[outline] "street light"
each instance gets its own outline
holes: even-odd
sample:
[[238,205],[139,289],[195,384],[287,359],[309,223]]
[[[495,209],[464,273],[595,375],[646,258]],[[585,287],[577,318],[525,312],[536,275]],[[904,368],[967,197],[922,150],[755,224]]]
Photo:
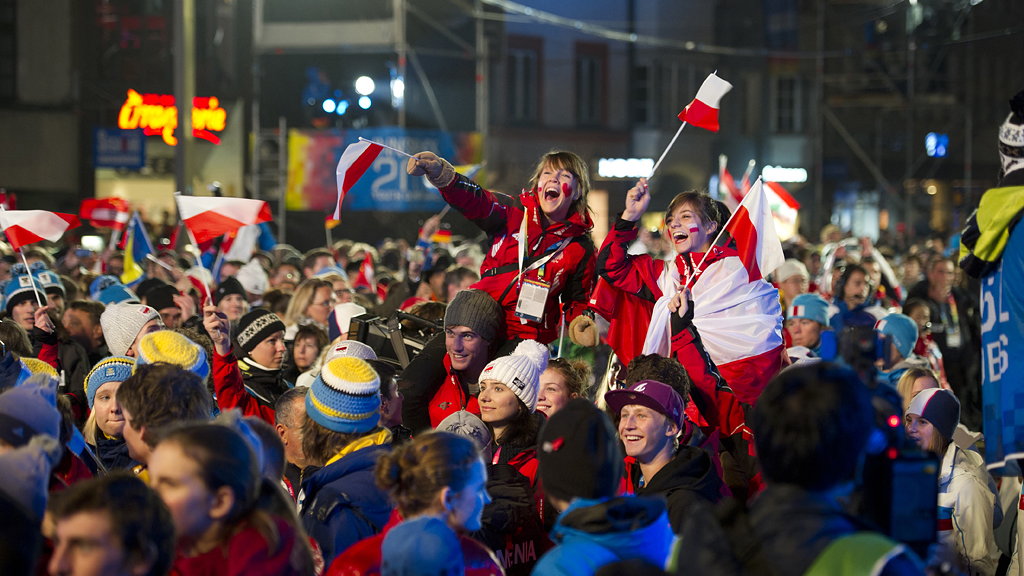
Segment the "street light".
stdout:
[[375,86],[373,79],[367,76],[359,76],[355,82],[355,89],[357,93],[363,96],[368,96],[374,92]]

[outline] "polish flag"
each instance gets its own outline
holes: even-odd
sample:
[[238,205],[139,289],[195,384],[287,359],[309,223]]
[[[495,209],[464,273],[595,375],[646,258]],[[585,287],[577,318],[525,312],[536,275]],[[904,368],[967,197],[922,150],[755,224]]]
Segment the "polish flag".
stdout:
[[357,276],[353,284],[353,287],[364,287],[372,290],[375,286],[375,274],[373,258],[371,252],[366,252],[364,259],[360,266]]
[[682,121],[716,133],[719,129],[718,115],[719,111],[719,103],[722,97],[732,89],[732,85],[715,74],[711,73],[705,80],[699,90],[694,100],[678,114],[678,118]]
[[367,171],[384,148],[378,144],[363,140],[347,146],[340,159],[336,171],[338,194],[337,203],[332,220],[340,220],[340,214],[345,195]]
[[775,223],[775,227],[780,240],[787,241],[798,233],[798,210],[801,206],[780,183],[766,181],[764,184],[767,201]]
[[10,244],[13,248],[18,249],[26,245],[45,240],[53,242],[58,241],[68,229],[78,227],[80,223],[78,217],[72,214],[59,213],[39,210],[1,210],[0,215],[0,226],[4,231]]
[[98,228],[110,228],[123,231],[131,216],[131,212],[127,201],[117,197],[100,199],[94,198],[84,199],[80,206],[79,216],[90,221],[91,225]]
[[724,227],[735,240],[739,257],[747,271],[750,282],[762,279],[785,261],[781,243],[778,236],[761,179],[759,177]]
[[243,226],[268,222],[273,219],[269,206],[265,201],[252,199],[228,197],[204,197],[176,195],[180,216],[197,243],[207,242],[225,234],[234,233]]
[[727,157],[724,155],[719,155],[719,198],[727,205],[732,213],[736,210],[743,197],[732,175],[727,171]]

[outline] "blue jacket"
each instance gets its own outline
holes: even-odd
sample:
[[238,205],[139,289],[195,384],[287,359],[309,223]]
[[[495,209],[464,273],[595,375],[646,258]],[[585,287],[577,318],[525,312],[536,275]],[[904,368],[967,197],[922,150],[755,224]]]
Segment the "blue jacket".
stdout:
[[577,499],[561,514],[550,535],[557,545],[543,556],[534,569],[533,576],[561,575],[572,576],[592,575],[604,565],[624,560],[639,559],[664,567],[674,538],[668,520],[665,503],[659,499],[626,496],[604,501]]
[[325,466],[308,477],[303,483],[300,498],[300,513],[302,524],[310,536],[320,545],[326,565],[353,544],[380,531],[386,523],[392,510],[387,494],[375,486],[373,470],[379,454],[392,448],[389,443],[360,448]]

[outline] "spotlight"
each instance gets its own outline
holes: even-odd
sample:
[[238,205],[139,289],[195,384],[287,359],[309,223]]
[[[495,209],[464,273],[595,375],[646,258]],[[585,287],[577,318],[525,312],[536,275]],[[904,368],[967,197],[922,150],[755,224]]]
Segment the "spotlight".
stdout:
[[337,104],[334,100],[330,99],[325,99],[322,105],[323,111],[329,114],[335,112]]
[[367,96],[361,96],[358,101],[358,105],[365,110],[370,108],[372,104],[371,99]]
[[367,96],[373,93],[375,89],[375,83],[369,76],[361,76],[355,80],[355,89],[358,94],[365,96]]

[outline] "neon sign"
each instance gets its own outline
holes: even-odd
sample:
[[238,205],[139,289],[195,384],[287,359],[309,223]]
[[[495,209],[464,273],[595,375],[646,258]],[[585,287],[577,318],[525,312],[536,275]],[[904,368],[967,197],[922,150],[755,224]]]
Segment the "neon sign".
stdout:
[[[122,129],[143,129],[146,135],[160,135],[165,143],[174,146],[178,143],[174,133],[178,123],[178,112],[173,95],[149,94],[141,94],[130,88],[118,116],[118,127]],[[219,145],[221,139],[215,133],[225,130],[227,113],[219,104],[219,99],[215,97],[193,97],[192,117],[193,136]]]

